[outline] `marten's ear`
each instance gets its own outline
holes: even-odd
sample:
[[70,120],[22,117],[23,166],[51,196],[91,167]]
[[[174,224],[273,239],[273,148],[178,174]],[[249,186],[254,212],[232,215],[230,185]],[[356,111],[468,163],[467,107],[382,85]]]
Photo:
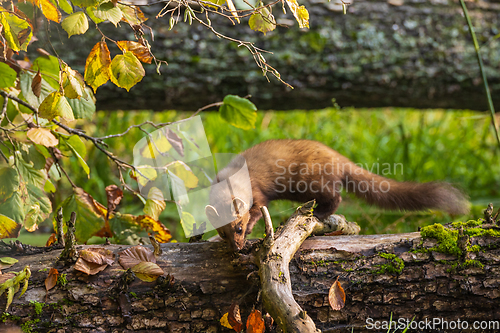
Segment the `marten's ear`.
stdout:
[[247,206],[245,202],[241,199],[239,197],[235,197],[231,206],[231,211],[233,216],[238,216],[244,214],[246,211]]
[[207,216],[210,222],[217,222],[220,218],[220,217],[215,207],[211,206],[212,205],[207,205],[205,209],[206,216]]

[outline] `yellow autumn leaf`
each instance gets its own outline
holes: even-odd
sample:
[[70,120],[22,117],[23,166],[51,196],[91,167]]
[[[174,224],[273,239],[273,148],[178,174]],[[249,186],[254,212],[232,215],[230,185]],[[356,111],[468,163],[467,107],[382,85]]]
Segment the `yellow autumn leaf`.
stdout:
[[220,321],[221,325],[227,328],[232,329],[234,328],[229,324],[228,317],[228,313],[226,313],[221,317]]
[[309,14],[307,10],[302,4],[300,7],[296,0],[286,0],[287,3],[298,23],[300,28],[309,28]]
[[144,146],[141,150],[141,155],[146,158],[151,159],[159,158],[165,153],[169,151],[172,147],[167,137],[164,134],[163,136],[161,131],[159,131],[152,137],[146,137],[148,144]]
[[21,224],[17,224],[15,221],[8,217],[1,214],[0,215],[0,239],[7,238],[17,238],[19,235],[20,230],[22,226]]
[[67,120],[75,120],[74,116],[73,111],[66,98],[59,92],[55,91],[48,95],[39,106],[39,116],[48,120],[53,120],[57,115]]
[[131,268],[131,269],[139,279],[145,282],[151,282],[155,281],[158,277],[164,274],[164,271],[155,263],[147,261],[141,261],[136,265]]
[[58,23],[61,21],[61,14],[57,8],[48,0],[34,0],[36,5],[36,6],[40,8],[43,14],[47,19],[55,22]]
[[111,65],[111,59],[109,50],[105,41],[100,41],[93,47],[89,55],[86,60],[84,79],[94,90],[96,93],[97,88],[104,84],[110,79],[111,73],[110,67]]
[[155,169],[148,166],[138,166],[137,169],[139,172],[135,171],[131,171],[131,176],[136,179],[138,183],[142,186],[144,186],[150,181],[151,181],[155,180],[158,176],[158,174]]
[[196,188],[198,184],[198,179],[189,167],[189,166],[184,163],[180,161],[177,161],[172,163],[172,164],[168,166],[168,171],[173,174],[179,178],[184,182],[184,186],[188,188]]
[[133,53],[129,51],[125,51],[122,55],[116,55],[113,59],[111,63],[111,74],[110,78],[113,83],[119,87],[126,89],[128,91],[136,84],[142,80],[145,75],[145,71],[140,61]]
[[30,128],[27,133],[27,137],[33,142],[37,144],[42,145],[46,147],[56,147],[59,142],[59,140],[54,136],[50,130],[43,128]]
[[129,51],[133,53],[139,60],[145,63],[151,64],[152,60],[152,56],[150,51],[149,48],[140,43],[133,41],[117,41],[117,44],[122,51]]

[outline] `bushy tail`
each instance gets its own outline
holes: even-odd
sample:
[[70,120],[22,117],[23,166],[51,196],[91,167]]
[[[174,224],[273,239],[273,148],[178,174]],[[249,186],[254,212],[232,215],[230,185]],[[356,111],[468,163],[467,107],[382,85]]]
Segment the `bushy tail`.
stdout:
[[364,199],[367,203],[391,210],[408,210],[413,211],[431,209],[436,209],[445,211],[451,214],[466,214],[469,210],[469,203],[466,195],[460,190],[448,183],[442,182],[430,182],[426,183],[406,182],[398,182],[372,173],[353,164],[351,164],[348,172],[344,171],[343,184],[347,192],[354,192],[357,197]]

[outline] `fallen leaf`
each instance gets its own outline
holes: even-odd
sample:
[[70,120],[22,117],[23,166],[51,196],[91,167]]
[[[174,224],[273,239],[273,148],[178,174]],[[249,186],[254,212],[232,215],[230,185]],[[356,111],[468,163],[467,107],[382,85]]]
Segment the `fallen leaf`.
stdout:
[[131,269],[139,279],[145,282],[151,282],[155,281],[158,277],[164,274],[164,272],[157,264],[152,262],[142,261],[136,265]]
[[57,237],[55,233],[52,233],[48,239],[45,246],[48,247],[52,246],[57,241]]
[[51,289],[56,285],[59,274],[57,269],[53,268],[51,268],[48,274],[48,276],[45,280],[45,286],[47,291],[49,291]]
[[108,264],[106,265],[111,265],[114,263],[114,259],[115,255],[110,250],[103,248],[90,248],[92,249],[88,249],[80,251],[80,258],[90,263],[94,263],[99,265]]
[[1,274],[0,277],[0,284],[2,284],[8,280],[14,277],[16,277],[16,274],[12,272],[7,272],[9,273]]
[[149,262],[156,263],[156,259],[153,252],[147,248],[142,246],[138,245],[133,247],[132,247],[120,252],[120,256],[119,261],[120,265],[125,269],[131,268],[135,266],[141,262]]
[[241,332],[243,328],[243,324],[241,318],[239,306],[237,303],[233,303],[230,308],[228,313],[228,321],[229,323],[233,328],[236,332]]
[[94,275],[105,269],[109,265],[113,265],[115,255],[110,250],[103,248],[92,248],[90,249],[82,250],[78,259],[74,266],[76,270],[83,272],[89,275]]
[[346,297],[344,290],[341,286],[340,281],[339,283],[338,278],[337,276],[337,280],[334,282],[329,291],[329,303],[332,309],[337,311],[342,309],[345,305],[345,301]]
[[89,275],[94,275],[104,270],[107,266],[107,264],[100,265],[94,263],[90,263],[86,261],[81,258],[78,258],[78,259],[74,266],[75,270],[77,270],[85,273]]
[[263,333],[265,330],[265,324],[260,311],[255,309],[254,309],[247,318],[246,325],[247,328],[246,333]]
[[233,327],[229,324],[228,319],[228,313],[226,313],[221,317],[220,322],[222,326],[230,329],[233,329]]
[[14,264],[18,262],[18,260],[14,258],[8,257],[2,257],[4,258],[0,258],[0,269],[5,269],[9,268],[14,265]]

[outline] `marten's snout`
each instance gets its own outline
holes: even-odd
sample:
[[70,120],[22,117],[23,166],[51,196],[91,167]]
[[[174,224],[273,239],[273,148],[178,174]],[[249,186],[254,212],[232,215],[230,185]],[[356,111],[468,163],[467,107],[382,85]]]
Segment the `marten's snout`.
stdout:
[[232,242],[231,246],[234,251],[240,251],[244,246],[246,241],[245,238],[240,239],[242,240],[236,240],[236,239]]

